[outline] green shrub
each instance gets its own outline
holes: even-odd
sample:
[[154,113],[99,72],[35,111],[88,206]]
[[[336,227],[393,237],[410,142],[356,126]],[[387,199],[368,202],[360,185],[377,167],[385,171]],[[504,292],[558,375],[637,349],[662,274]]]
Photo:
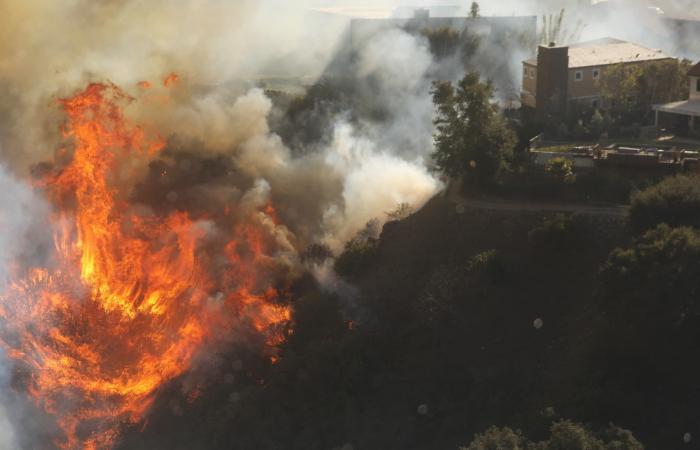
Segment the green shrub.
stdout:
[[685,226],[700,227],[700,179],[693,176],[678,176],[665,179],[661,183],[633,195],[629,212],[630,223],[633,228],[639,231],[651,229],[662,223],[674,226]]
[[501,255],[495,250],[490,250],[478,254],[471,258],[468,264],[468,270],[469,276],[472,281],[486,281],[492,283],[498,283],[503,281],[505,277],[506,271],[505,263]]
[[461,447],[460,450],[525,450],[525,440],[520,431],[515,431],[507,427],[503,428],[492,427],[482,434],[477,434],[471,444],[467,447]]
[[344,251],[338,258],[335,263],[335,270],[340,276],[353,277],[363,274],[377,254],[379,241],[373,238],[366,238],[356,237],[346,243]]
[[568,214],[556,214],[555,216],[544,219],[541,224],[532,229],[528,234],[528,239],[530,243],[536,247],[552,251],[561,251],[569,249],[578,241],[577,236],[576,224],[572,216]]
[[573,163],[569,159],[562,157],[556,157],[548,162],[545,167],[545,171],[552,180],[563,183],[574,183],[576,180]]
[[612,425],[606,430],[596,433],[591,431],[581,424],[565,420],[556,422],[551,426],[549,439],[536,443],[527,440],[520,431],[515,431],[509,428],[500,428],[492,427],[482,434],[477,434],[471,444],[467,447],[463,447],[459,450],[644,450],[642,444],[636,440],[631,432]]

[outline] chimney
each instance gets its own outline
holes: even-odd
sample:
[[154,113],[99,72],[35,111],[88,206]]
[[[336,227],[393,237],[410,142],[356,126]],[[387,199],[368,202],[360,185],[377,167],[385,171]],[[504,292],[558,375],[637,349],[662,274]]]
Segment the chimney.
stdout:
[[539,46],[538,50],[537,65],[537,114],[540,119],[545,119],[549,116],[565,114],[567,108],[568,94],[569,61],[568,50],[568,46],[561,46],[557,47],[554,43],[550,43],[549,46]]

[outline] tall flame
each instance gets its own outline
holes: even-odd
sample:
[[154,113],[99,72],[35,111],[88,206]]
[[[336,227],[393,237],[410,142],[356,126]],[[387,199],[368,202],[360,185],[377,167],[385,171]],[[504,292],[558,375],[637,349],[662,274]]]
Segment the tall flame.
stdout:
[[[238,236],[222,249],[229,268],[223,281],[214,281],[208,266],[213,259],[204,255],[200,245],[205,231],[183,211],[164,216],[136,211],[118,187],[132,175],[133,161],[153,157],[165,146],[162,140],[150,138],[144,130],[125,119],[121,105],[132,100],[114,85],[90,84],[84,91],[60,102],[69,122],[63,134],[72,140],[73,154],[70,163],[57,173],[47,176],[41,184],[56,211],[52,218],[55,250],[46,268],[27,268],[0,296],[0,322],[4,327],[0,340],[8,355],[29,375],[25,387],[38,406],[55,417],[63,435],[54,444],[63,449],[100,449],[115,446],[122,425],[143,420],[161,386],[188,371],[200,346],[211,340],[210,293],[225,290],[227,312],[253,317],[253,329],[263,333],[289,321],[289,309],[274,303],[275,289],[257,289],[255,278],[265,251],[260,231],[250,225],[238,225],[233,231]],[[268,337],[271,345],[280,341],[274,333]]]

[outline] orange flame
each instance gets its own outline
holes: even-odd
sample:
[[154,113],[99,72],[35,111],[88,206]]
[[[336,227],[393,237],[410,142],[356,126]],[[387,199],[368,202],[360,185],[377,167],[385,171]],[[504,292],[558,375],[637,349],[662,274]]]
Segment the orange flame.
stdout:
[[53,218],[55,250],[52,262],[44,268],[28,268],[25,275],[0,294],[0,325],[6,325],[0,341],[7,354],[30,374],[26,388],[38,406],[54,416],[64,435],[54,443],[62,449],[101,449],[115,446],[122,425],[143,421],[160,387],[189,370],[198,348],[212,339],[207,301],[212,290],[226,289],[228,311],[252,320],[252,329],[267,335],[270,345],[280,344],[283,334],[279,329],[291,320],[289,308],[275,304],[276,290],[259,288],[256,273],[268,264],[263,232],[250,225],[235,228],[236,237],[225,248],[230,264],[224,284],[215,286],[199,244],[205,234],[185,212],[176,212],[164,218],[151,214],[135,213],[117,186],[131,162],[156,155],[164,146],[163,141],[151,139],[144,130],[124,119],[120,104],[133,101],[113,85],[91,84],[81,93],[60,101],[70,123],[64,132],[75,142],[72,160],[63,170],[42,182],[48,196],[58,211]]
[[174,86],[175,85],[179,82],[179,78],[178,74],[174,73],[171,73],[163,79],[163,85],[166,87]]

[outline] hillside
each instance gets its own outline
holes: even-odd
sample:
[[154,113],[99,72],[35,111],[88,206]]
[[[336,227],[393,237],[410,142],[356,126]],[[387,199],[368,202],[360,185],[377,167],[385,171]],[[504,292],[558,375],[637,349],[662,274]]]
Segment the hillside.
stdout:
[[649,448],[681,448],[687,423],[673,418],[674,394],[664,399],[655,396],[655,408],[643,409],[648,390],[645,379],[632,373],[640,366],[633,352],[621,366],[610,363],[616,354],[608,351],[610,330],[615,327],[602,309],[600,268],[615,247],[629,244],[625,218],[595,215],[564,216],[556,213],[495,211],[457,208],[454,202],[438,196],[419,211],[401,222],[389,223],[356,273],[346,275],[356,289],[346,288],[344,295],[322,294],[310,279],[298,286],[303,298],[295,304],[295,328],[275,365],[261,362],[253,355],[227,355],[244,366],[231,380],[222,375],[222,384],[208,387],[186,412],[163,404],[144,434],[135,433],[122,448],[149,448],[149,442],[166,442],[173,448],[298,449],[454,449],[469,442],[474,434],[494,425],[523,429],[533,439],[543,439],[553,421],[569,419],[601,428],[613,422],[632,431]]

